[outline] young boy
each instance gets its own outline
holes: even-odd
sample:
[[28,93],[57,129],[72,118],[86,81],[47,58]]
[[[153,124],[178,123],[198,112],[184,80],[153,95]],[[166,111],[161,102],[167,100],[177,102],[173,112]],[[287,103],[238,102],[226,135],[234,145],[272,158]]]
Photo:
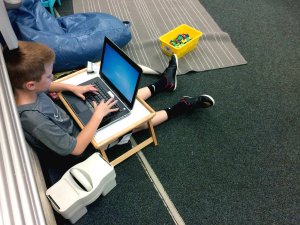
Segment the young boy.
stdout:
[[[44,45],[32,42],[26,42],[20,41],[18,49],[12,50],[5,48],[3,52],[7,68],[14,94],[23,129],[27,140],[32,147],[40,152],[48,150],[53,151],[62,156],[71,155],[81,155],[88,146],[104,116],[111,112],[118,110],[111,107],[117,102],[112,98],[105,102],[103,101],[98,104],[94,104],[95,110],[91,119],[87,125],[81,130],[77,127],[67,113],[51,100],[45,93],[50,92],[71,91],[76,95],[85,100],[84,92],[97,92],[97,89],[91,85],[83,86],[78,86],[52,82],[53,77],[52,72],[55,55],[51,49]],[[208,95],[203,95],[196,98],[184,97],[174,106],[158,111],[152,121],[154,126],[171,119],[181,114],[192,111],[198,108],[207,108],[214,105],[214,99]],[[174,54],[170,61],[168,68],[162,73],[162,77],[155,83],[143,88],[139,89],[138,96],[145,100],[158,93],[164,91],[175,91],[177,84],[176,74],[177,66],[177,58]],[[146,128],[142,126],[135,131]]]

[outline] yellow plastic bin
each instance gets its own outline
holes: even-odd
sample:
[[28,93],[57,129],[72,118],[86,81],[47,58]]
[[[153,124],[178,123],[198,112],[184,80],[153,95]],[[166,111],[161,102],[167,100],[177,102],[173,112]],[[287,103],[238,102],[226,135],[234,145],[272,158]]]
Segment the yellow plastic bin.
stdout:
[[[171,56],[172,54],[176,54],[179,59],[192,50],[197,46],[199,40],[202,35],[202,32],[195,29],[191,27],[186,24],[182,24],[165,34],[159,37],[160,43],[161,41],[161,46],[162,50],[166,55]],[[188,34],[191,39],[191,40],[185,43],[184,45],[180,47],[174,46],[170,43],[170,41],[175,39],[181,34]]]

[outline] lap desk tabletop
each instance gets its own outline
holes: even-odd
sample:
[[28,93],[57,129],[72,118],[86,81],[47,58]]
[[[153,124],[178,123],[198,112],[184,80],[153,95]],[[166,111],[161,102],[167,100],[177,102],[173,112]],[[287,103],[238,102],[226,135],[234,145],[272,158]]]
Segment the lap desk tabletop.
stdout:
[[[103,128],[99,129],[94,136],[93,140],[91,142],[96,149],[99,149],[104,158],[108,161],[107,156],[105,152],[107,145],[113,142],[120,137],[129,132],[143,123],[147,123],[150,133],[150,137],[141,143],[131,149],[111,162],[112,165],[116,165],[123,161],[146,146],[152,143],[157,144],[156,138],[151,120],[154,116],[155,112],[144,100],[137,98],[134,105],[133,109],[131,111],[130,115]],[[70,84],[77,85],[98,76],[99,77],[98,71],[99,71],[97,66],[94,73],[88,74],[85,69],[79,71],[57,80],[54,82],[58,82]],[[59,92],[58,96],[74,119],[81,128],[83,128],[82,124],[73,111],[68,105]]]

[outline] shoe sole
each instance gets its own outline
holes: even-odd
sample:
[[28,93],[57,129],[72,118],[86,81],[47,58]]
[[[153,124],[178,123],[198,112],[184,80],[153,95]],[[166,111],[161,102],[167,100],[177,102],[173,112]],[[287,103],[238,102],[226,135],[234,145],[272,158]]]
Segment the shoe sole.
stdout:
[[[206,94],[202,94],[204,95],[200,95],[203,96],[207,97],[214,103],[210,106],[214,106],[215,105],[215,101],[212,96]],[[183,96],[183,98],[192,98],[194,97],[188,96]]]
[[176,54],[174,54],[176,60],[176,64],[177,68],[176,67],[175,81],[175,85],[173,91],[175,91],[177,87],[177,78],[178,64],[178,58]]
[[212,106],[216,105],[215,104],[215,101],[212,96],[205,94],[200,96],[203,96],[207,97],[213,102]]

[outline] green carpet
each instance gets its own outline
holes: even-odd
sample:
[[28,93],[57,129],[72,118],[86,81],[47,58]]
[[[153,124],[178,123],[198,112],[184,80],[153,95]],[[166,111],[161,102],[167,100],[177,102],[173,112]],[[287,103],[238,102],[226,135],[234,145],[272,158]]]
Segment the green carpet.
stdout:
[[[299,76],[300,28],[300,1],[282,0],[242,1],[202,0],[200,1],[224,32],[229,34],[233,42],[247,61],[247,65],[197,73],[191,73],[178,77],[178,89],[173,93],[164,93],[148,101],[156,110],[176,103],[182,95],[198,95],[204,93],[212,95],[216,101],[216,106],[187,117],[178,118],[156,128],[159,146],[155,147],[147,147],[143,152],[169,195],[186,224],[299,224],[300,218],[300,189],[300,162],[299,158],[300,142],[300,80]],[[108,195],[89,207],[89,215],[81,220],[78,224],[173,224],[172,220],[143,171],[135,155],[134,157],[116,167],[118,182],[118,186]],[[157,80],[157,76],[144,76],[141,85],[145,85]],[[134,135],[138,139],[145,134]]]
[[144,152],[180,213],[187,224],[299,224],[299,173],[300,97],[299,61],[300,44],[299,19],[299,1],[210,1],[200,1],[223,30],[229,33],[234,42],[247,61],[249,65],[180,76],[176,93],[166,94],[157,101],[153,99],[150,104],[158,108],[174,101],[184,94],[195,95],[205,93],[212,95],[216,101],[216,105],[213,109],[205,110],[188,118],[179,118],[156,129],[159,145],[156,150],[149,149]]

